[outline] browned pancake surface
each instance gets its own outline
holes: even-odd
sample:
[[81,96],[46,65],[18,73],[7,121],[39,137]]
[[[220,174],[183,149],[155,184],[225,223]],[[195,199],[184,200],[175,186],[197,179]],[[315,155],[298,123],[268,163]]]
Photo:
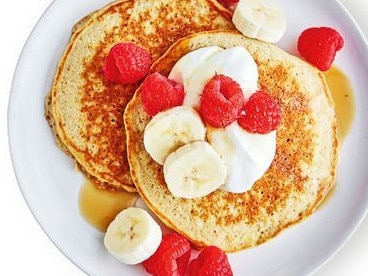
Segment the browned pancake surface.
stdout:
[[139,88],[124,114],[128,140],[128,156],[132,171],[132,176],[139,192],[149,206],[166,224],[184,235],[198,246],[216,245],[227,251],[236,251],[259,244],[273,237],[283,229],[310,215],[322,200],[334,184],[336,169],[338,143],[336,133],[336,119],[332,100],[322,74],[307,64],[272,45],[249,39],[236,33],[226,32],[205,32],[184,39],[173,45],[163,57],[155,63],[151,71],[158,71],[167,75],[177,60],[188,52],[202,47],[215,45],[225,48],[236,46],[245,47],[253,56],[258,66],[259,74],[259,86],[272,95],[282,108],[282,121],[277,131],[277,148],[275,157],[269,169],[261,179],[255,183],[252,189],[241,195],[218,190],[205,197],[197,199],[184,199],[173,196],[168,190],[163,178],[162,167],[149,157],[144,148],[143,141],[144,128],[151,118],[142,110]]

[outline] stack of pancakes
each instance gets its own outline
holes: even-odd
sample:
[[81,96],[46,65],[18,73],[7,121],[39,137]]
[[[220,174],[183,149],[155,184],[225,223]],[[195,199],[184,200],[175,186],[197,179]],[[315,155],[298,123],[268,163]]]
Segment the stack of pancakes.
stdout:
[[126,105],[133,95],[139,83],[123,86],[106,81],[103,75],[102,69],[105,57],[112,46],[122,42],[134,42],[148,51],[151,55],[153,61],[162,55],[175,41],[184,36],[206,30],[226,30],[234,28],[231,22],[229,12],[215,1],[207,0],[192,0],[186,1],[168,0],[151,1],[147,0],[116,1],[107,6],[87,16],[75,25],[72,36],[58,67],[51,92],[46,102],[46,116],[53,131],[57,137],[59,146],[75,159],[79,168],[85,173],[88,178],[102,188],[109,188],[124,189],[130,191],[136,190],[129,172],[129,165],[127,159],[123,114]]
[[[90,16],[77,26],[58,68],[51,94],[46,102],[46,115],[61,147],[73,157],[83,172],[99,186],[138,192],[153,212],[168,226],[185,236],[197,246],[216,245],[229,253],[262,243],[289,226],[310,215],[324,198],[335,183],[338,145],[334,104],[322,73],[303,61],[270,44],[247,38],[235,31],[229,19],[229,13],[214,1],[158,1],[140,0],[115,2]],[[139,85],[120,85],[107,82],[102,75],[103,59],[114,44],[127,41],[134,42],[149,51],[155,61],[150,71],[168,75],[175,62],[186,53],[202,47],[215,45],[225,48],[240,46],[246,48],[257,62],[259,73],[259,87],[265,88],[278,102],[282,110],[283,118],[277,130],[277,146],[275,158],[266,174],[246,193],[236,194],[218,190],[205,197],[194,199],[177,198],[169,192],[163,178],[162,166],[155,162],[144,149],[143,140],[144,129],[151,118],[142,109]]]

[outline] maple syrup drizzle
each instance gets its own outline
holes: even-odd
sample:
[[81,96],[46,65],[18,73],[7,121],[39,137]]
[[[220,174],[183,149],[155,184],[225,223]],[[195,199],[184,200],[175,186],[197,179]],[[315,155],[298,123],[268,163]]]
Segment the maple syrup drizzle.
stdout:
[[351,127],[354,118],[355,112],[355,106],[353,92],[350,82],[346,75],[339,69],[335,66],[332,66],[329,70],[325,72],[326,80],[331,92],[332,97],[335,103],[335,107],[338,123],[338,132],[340,140],[346,137]]
[[[342,141],[348,134],[352,124],[354,118],[355,112],[355,108],[354,97],[352,87],[348,78],[342,71],[335,66],[332,66],[329,70],[324,73],[325,77],[335,104],[336,116],[337,116],[338,132],[339,140]],[[326,205],[330,200],[336,191],[336,183],[328,193],[318,207],[318,209]]]
[[86,180],[81,188],[79,196],[79,200],[80,212],[87,222],[93,226],[100,231],[105,232],[108,226],[118,213],[123,210],[134,205],[138,197],[138,193],[131,193],[123,191],[112,191],[104,190],[96,188],[94,184]]

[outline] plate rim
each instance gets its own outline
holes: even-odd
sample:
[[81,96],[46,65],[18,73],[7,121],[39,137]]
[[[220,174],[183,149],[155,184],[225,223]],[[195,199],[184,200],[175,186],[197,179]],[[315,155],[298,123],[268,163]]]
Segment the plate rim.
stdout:
[[[32,42],[37,31],[45,17],[51,15],[55,6],[59,3],[67,1],[59,0],[54,0],[49,5],[38,20],[29,35],[21,51],[13,76],[8,102],[7,118],[8,142],[13,170],[15,175],[18,186],[27,205],[33,216],[43,231],[51,241],[67,259],[68,259],[77,267],[86,273],[88,273],[82,264],[76,262],[67,251],[63,248],[52,238],[52,234],[47,231],[39,218],[30,202],[29,196],[24,189],[22,177],[24,177],[19,175],[19,165],[16,155],[14,140],[15,131],[13,127],[13,115],[16,113],[14,103],[16,100],[17,95],[15,87],[19,77],[18,74],[28,47]],[[347,235],[342,243],[340,243],[334,251],[318,265],[308,273],[313,273],[317,270],[337,254],[338,251],[346,244],[368,214],[368,198],[366,198],[365,205],[365,210],[363,210],[358,221],[356,221],[355,225],[351,226],[352,230],[350,230],[348,235]],[[359,38],[368,50],[368,45],[367,40],[358,24],[354,18],[342,3],[338,0],[332,0],[329,2],[337,4],[349,19],[357,32]]]

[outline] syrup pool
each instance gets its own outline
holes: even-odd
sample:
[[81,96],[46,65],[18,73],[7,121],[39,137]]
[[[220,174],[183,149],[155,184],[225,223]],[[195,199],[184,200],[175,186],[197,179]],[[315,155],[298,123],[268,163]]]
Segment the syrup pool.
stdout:
[[133,206],[138,198],[138,194],[121,191],[112,191],[104,190],[96,188],[94,184],[86,180],[81,188],[79,196],[79,201],[80,211],[85,220],[94,227],[100,231],[105,232],[107,228],[110,223],[115,217],[119,212],[129,207]]
[[331,92],[333,99],[335,103],[335,107],[338,121],[338,133],[340,140],[346,137],[351,127],[354,117],[355,112],[355,108],[354,97],[352,87],[348,78],[342,71],[335,66],[333,66],[327,71],[325,73],[326,80]]
[[[355,111],[355,107],[353,91],[352,87],[348,78],[345,73],[335,66],[332,66],[329,70],[324,73],[325,77],[331,93],[333,100],[334,100],[338,126],[338,135],[341,142],[348,134],[352,124],[354,117]],[[336,186],[335,184],[317,208],[321,208],[327,204],[334,194],[336,190]]]

